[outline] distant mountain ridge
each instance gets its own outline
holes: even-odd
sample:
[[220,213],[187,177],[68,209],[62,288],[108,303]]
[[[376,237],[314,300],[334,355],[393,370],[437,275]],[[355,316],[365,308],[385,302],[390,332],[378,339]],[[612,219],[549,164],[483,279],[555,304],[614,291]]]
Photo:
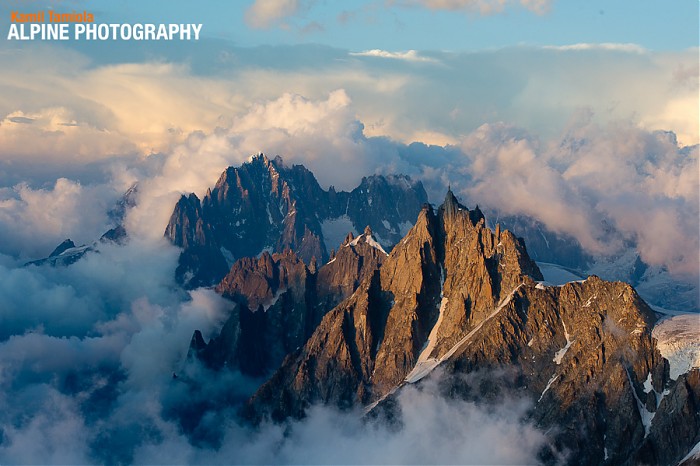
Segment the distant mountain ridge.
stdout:
[[308,265],[314,260],[325,262],[349,231],[360,232],[369,224],[380,244],[388,248],[397,242],[410,227],[422,205],[427,202],[427,195],[421,183],[399,175],[382,176],[378,175],[363,178],[359,186],[350,192],[336,191],[332,186],[327,190],[323,190],[312,173],[300,164],[288,168],[279,156],[272,160],[261,154],[237,168],[229,167],[222,174],[213,189],[208,190],[201,202],[195,194],[183,195],[177,203],[165,231],[165,236],[174,244],[183,248],[176,274],[179,281],[189,287],[214,284],[221,280],[235,260],[242,257],[255,257],[264,251],[281,253],[289,249]]

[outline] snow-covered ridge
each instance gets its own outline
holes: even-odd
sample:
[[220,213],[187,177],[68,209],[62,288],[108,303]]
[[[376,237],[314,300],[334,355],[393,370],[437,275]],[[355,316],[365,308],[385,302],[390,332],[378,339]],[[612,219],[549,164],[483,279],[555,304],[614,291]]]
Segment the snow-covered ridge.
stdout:
[[663,357],[669,361],[670,367],[670,377],[675,380],[680,375],[687,372],[693,368],[700,367],[700,314],[681,314],[666,318],[657,323],[652,332],[652,336],[657,339],[657,346]]
[[366,243],[371,246],[377,249],[386,255],[388,255],[379,243],[370,235],[362,234],[355,238],[346,246],[356,246],[361,239],[364,238]]

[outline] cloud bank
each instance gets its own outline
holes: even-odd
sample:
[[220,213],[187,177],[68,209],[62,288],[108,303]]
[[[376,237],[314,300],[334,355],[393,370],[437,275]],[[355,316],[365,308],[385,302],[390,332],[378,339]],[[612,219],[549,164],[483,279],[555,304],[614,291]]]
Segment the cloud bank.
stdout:
[[[270,71],[254,66],[243,67],[231,82],[214,75],[196,76],[186,67],[177,64],[119,65],[87,70],[87,81],[70,84],[103,108],[110,109],[112,120],[96,118],[91,127],[108,127],[125,140],[147,140],[161,152],[110,158],[110,164],[99,166],[104,184],[81,184],[68,180],[53,181],[53,186],[32,187],[31,180],[1,189],[0,214],[4,239],[3,254],[27,258],[48,251],[66,237],[85,242],[105,225],[104,206],[136,180],[141,183],[140,204],[126,219],[130,232],[155,240],[160,237],[179,193],[194,192],[201,196],[227,166],[239,164],[255,153],[281,154],[288,163],[302,163],[316,173],[322,185],[351,190],[365,174],[403,172],[424,180],[436,202],[449,182],[469,202],[507,214],[525,214],[539,220],[551,230],[572,236],[593,254],[620,254],[628,243],[635,244],[646,263],[668,268],[673,273],[698,276],[698,147],[660,129],[677,129],[689,141],[697,141],[697,125],[691,134],[685,124],[648,127],[646,123],[680,102],[689,102],[693,92],[688,84],[696,57],[663,56],[615,50],[526,50],[469,55],[442,55],[440,67],[404,67],[404,60],[376,60],[363,56],[345,56],[346,61],[320,68],[314,75],[295,67]],[[34,118],[31,123],[12,122],[18,115],[32,115],[32,100],[14,103],[0,130],[22,132],[22,155],[12,145],[1,148],[0,159],[15,166],[57,163],[58,173],[75,160],[70,135],[65,135],[66,153],[59,150],[46,160],[41,141],[43,130]],[[603,59],[623,64],[615,71],[647,73],[639,86],[667,86],[669,100],[662,102],[656,94],[645,103],[636,103],[639,95],[649,95],[621,78],[607,84],[626,111],[613,113],[602,109],[601,77],[586,69],[586,61]],[[533,69],[526,85],[514,74],[481,71],[482,75],[464,72],[466,66],[483,63],[515,68],[534,56],[544,61],[556,58],[571,82]],[[469,104],[484,109],[482,90],[449,81],[452,72],[476,81],[500,79],[497,88],[503,91],[495,118],[483,118],[465,110]],[[101,146],[91,146],[89,137],[81,143],[85,159],[97,161],[105,157]],[[100,115],[96,109],[78,99],[72,114]],[[122,92],[118,100],[97,83],[98,76]],[[562,108],[561,99],[573,85],[570,108]],[[560,121],[543,133],[538,127],[562,116]],[[533,127],[516,124],[526,111]],[[653,116],[637,109],[644,107],[662,112]],[[689,114],[687,121],[697,120],[697,109]],[[655,69],[665,61],[664,77]],[[274,93],[282,87],[301,91]],[[573,76],[580,71],[588,82]]]

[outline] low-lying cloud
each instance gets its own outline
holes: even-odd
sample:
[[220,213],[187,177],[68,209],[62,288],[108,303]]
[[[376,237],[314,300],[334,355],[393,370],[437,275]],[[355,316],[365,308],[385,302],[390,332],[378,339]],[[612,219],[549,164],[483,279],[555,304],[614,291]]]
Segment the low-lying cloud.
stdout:
[[543,434],[524,421],[529,403],[513,398],[496,407],[480,407],[470,402],[446,399],[440,395],[437,380],[403,391],[398,398],[403,420],[402,429],[379,420],[364,422],[359,411],[340,412],[331,407],[312,407],[307,418],[281,425],[265,424],[256,430],[237,420],[236,406],[248,398],[262,381],[228,371],[214,372],[193,361],[185,362],[192,331],[199,328],[208,340],[216,333],[233,305],[209,288],[185,292],[177,288],[173,279],[178,250],[162,240],[136,235],[124,245],[103,244],[70,267],[35,266],[17,267],[10,261],[0,267],[0,437],[0,461],[14,464],[49,463],[247,464],[421,462],[533,462],[545,440]]

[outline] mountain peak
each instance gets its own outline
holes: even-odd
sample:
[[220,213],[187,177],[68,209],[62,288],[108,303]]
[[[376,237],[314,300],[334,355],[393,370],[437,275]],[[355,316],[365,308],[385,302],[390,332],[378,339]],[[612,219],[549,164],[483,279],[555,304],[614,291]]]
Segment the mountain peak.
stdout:
[[453,193],[450,186],[449,186],[443,203],[440,207],[441,210],[444,211],[444,215],[449,218],[454,217],[457,211],[462,210],[466,210],[465,206],[461,205]]
[[54,257],[58,256],[67,250],[76,247],[75,243],[70,239],[65,239],[61,244],[57,246],[49,256],[50,257]]
[[[414,222],[421,205],[428,199],[421,182],[411,182],[409,177],[376,175],[365,178],[362,184],[350,192],[325,190],[320,186],[313,173],[302,165],[286,166],[279,155],[272,160],[261,153],[250,157],[248,161],[237,167],[228,167],[221,175],[215,185],[200,202],[193,196],[184,196],[176,206],[165,234],[175,244],[185,249],[181,256],[177,274],[179,282],[194,286],[202,284],[213,285],[226,275],[226,270],[239,258],[258,255],[264,250],[280,253],[290,248],[308,265],[313,257],[322,262],[328,261],[330,249],[353,241],[363,225],[371,225],[371,235],[366,235],[367,239],[373,238],[387,250],[402,238]],[[215,271],[211,266],[212,260],[218,264]],[[350,230],[354,235],[342,240]]]
[[260,152],[251,156],[248,161],[248,163],[260,163],[260,162],[266,165],[269,164],[270,160],[268,158],[264,153]]

